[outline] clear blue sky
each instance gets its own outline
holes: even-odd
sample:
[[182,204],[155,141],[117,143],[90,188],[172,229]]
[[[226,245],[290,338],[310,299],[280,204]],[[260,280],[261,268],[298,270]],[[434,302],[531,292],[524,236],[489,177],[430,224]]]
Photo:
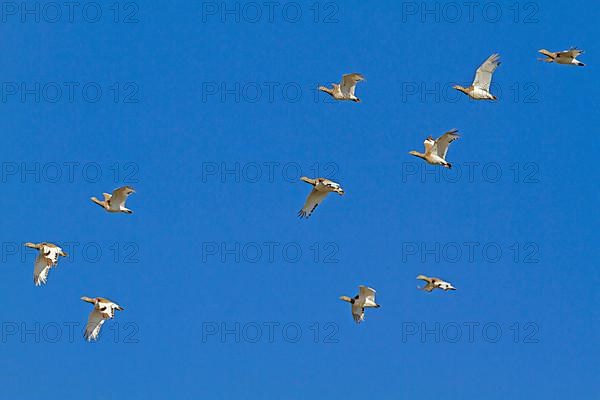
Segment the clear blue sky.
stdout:
[[[283,2],[271,13],[239,4],[240,21],[234,14],[219,15],[219,3],[176,2],[143,1],[136,8],[124,2],[103,6],[97,23],[94,8],[56,11],[38,2],[39,18],[3,3],[1,21],[2,205],[2,327],[0,367],[3,398],[112,399],[212,398],[284,399],[373,397],[387,399],[431,394],[449,399],[593,399],[599,371],[598,252],[598,113],[598,8],[564,1],[523,3],[500,2],[501,18],[495,23],[497,8],[452,9],[430,1],[431,14],[421,14],[421,2],[320,2],[318,12],[312,2]],[[463,138],[452,144],[447,158],[463,176],[410,175],[430,171],[407,151],[422,149],[423,138],[458,127]],[[33,254],[21,249],[26,241],[76,242],[42,289],[32,285]],[[453,84],[469,85],[478,64],[497,51],[503,60],[494,77],[498,103],[474,102],[448,88]],[[79,300],[82,295],[111,297],[126,309],[105,325],[99,342],[87,344],[80,335],[91,306]],[[330,195],[307,222],[295,217],[311,188],[296,179],[300,174],[329,176],[343,185],[346,196]],[[347,72],[361,72],[368,78],[356,88],[362,103],[332,103],[314,92],[315,85],[336,82]],[[340,295],[354,295],[360,283],[376,288],[380,310],[367,310],[366,321],[357,327]],[[138,190],[127,202],[134,215],[109,215],[88,200],[126,183]],[[561,50],[575,44],[586,50],[583,69],[537,62],[537,49]],[[426,293],[416,290],[418,273],[451,280],[458,291]],[[471,180],[465,175],[468,163],[479,163]],[[478,243],[471,258],[466,243]],[[74,324],[75,338],[69,338],[69,323]]]

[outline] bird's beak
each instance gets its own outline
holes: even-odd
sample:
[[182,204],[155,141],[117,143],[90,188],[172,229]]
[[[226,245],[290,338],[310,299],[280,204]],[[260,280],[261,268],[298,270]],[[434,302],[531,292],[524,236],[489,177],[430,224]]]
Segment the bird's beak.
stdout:
[[456,288],[452,286],[451,286],[447,289],[450,290],[456,290]]
[[344,195],[344,193],[343,189],[341,189],[337,191],[338,194],[342,196]]

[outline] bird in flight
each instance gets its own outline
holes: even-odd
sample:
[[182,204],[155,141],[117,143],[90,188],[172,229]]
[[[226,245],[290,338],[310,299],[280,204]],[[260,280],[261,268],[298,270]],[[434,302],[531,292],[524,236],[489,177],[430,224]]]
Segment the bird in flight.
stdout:
[[563,64],[577,66],[584,66],[586,65],[575,58],[581,54],[585,51],[575,48],[577,47],[572,47],[568,50],[556,52],[551,52],[545,49],[538,50],[538,52],[546,56],[546,58],[538,58],[538,60],[551,63]]
[[94,305],[92,312],[89,315],[84,334],[84,336],[88,342],[97,340],[102,326],[107,319],[113,319],[115,315],[115,310],[123,311],[123,308],[110,300],[101,297],[91,298],[85,296],[80,299]]
[[133,213],[133,211],[125,207],[125,203],[128,197],[136,191],[130,186],[123,186],[113,191],[112,195],[107,193],[103,193],[104,200],[102,202],[95,197],[91,197],[91,200],[102,207],[108,212],[114,213],[121,212],[131,214]]
[[376,291],[369,287],[360,285],[359,288],[359,293],[353,298],[346,296],[341,296],[340,299],[349,303],[351,303],[351,309],[354,321],[358,324],[365,320],[364,311],[365,308],[378,308],[381,306],[375,302],[375,297]]
[[432,277],[428,277],[420,274],[417,278],[418,280],[422,280],[426,282],[425,286],[421,288],[417,287],[418,289],[429,292],[433,291],[435,289],[441,289],[445,291],[452,290],[457,290],[450,283],[443,280],[439,278]]
[[320,86],[318,89],[323,92],[327,93],[331,96],[336,100],[348,100],[356,102],[360,102],[362,100],[355,96],[355,89],[357,83],[364,80],[363,74],[355,73],[350,73],[342,76],[342,81],[338,84],[332,82],[332,88],[328,88],[324,86]]
[[305,177],[300,177],[301,180],[313,186],[313,188],[306,201],[302,209],[298,213],[299,217],[308,219],[316,208],[325,198],[330,192],[335,192],[340,195],[344,195],[344,191],[339,184],[328,179],[320,178],[313,179]]
[[430,164],[435,165],[440,165],[449,169],[453,166],[445,160],[448,150],[449,144],[460,137],[457,133],[458,129],[452,129],[435,140],[430,136],[424,141],[425,153],[421,153],[414,150],[410,151],[409,154],[423,159]]
[[36,249],[39,251],[34,263],[34,271],[33,278],[35,286],[41,286],[46,284],[48,275],[51,268],[57,266],[59,256],[65,257],[68,255],[61,248],[54,244],[44,242],[37,244],[27,242],[23,246]]
[[454,85],[453,88],[462,92],[469,96],[471,98],[477,100],[497,100],[496,96],[495,96],[490,93],[490,86],[492,78],[492,75],[501,62],[499,60],[499,54],[492,54],[476,71],[474,80],[471,86],[465,88],[459,85]]

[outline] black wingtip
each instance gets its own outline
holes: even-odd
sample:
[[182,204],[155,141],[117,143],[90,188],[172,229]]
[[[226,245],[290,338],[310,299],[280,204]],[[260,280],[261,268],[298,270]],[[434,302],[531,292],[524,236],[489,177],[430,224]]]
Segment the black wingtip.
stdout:
[[308,214],[302,210],[300,210],[297,215],[298,215],[299,219],[308,219],[310,216],[310,214]]

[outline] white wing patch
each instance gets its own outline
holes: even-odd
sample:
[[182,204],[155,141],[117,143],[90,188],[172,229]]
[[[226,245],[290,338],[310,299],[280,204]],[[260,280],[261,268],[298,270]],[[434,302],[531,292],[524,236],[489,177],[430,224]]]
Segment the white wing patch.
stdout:
[[364,319],[364,308],[353,303],[352,308],[352,312],[353,318],[356,323],[356,324],[360,324]]
[[102,326],[105,320],[103,317],[101,312],[95,309],[90,313],[88,320],[85,330],[84,336],[88,342],[97,340]]
[[345,98],[350,98],[354,97],[355,93],[356,84],[364,79],[363,75],[356,73],[349,74],[343,75],[342,80],[340,83],[340,89],[342,93]]
[[111,209],[116,210],[121,210],[125,205],[127,199],[134,191],[130,186],[125,186],[114,190],[110,199],[110,203]]
[[440,158],[445,159],[448,150],[449,144],[460,137],[457,133],[459,131],[456,129],[452,129],[441,136],[437,139],[433,147],[432,152],[436,153]]
[[473,86],[481,88],[489,92],[491,82],[493,73],[500,64],[499,58],[500,58],[499,54],[493,54],[476,70],[475,78],[473,82]]
[[43,249],[44,254],[46,258],[50,260],[52,264],[56,265],[58,261],[59,256],[62,251],[62,249],[58,247],[54,247],[44,246]]
[[429,154],[435,143],[435,142],[432,138],[428,138],[423,142],[425,149],[425,154]]
[[299,211],[298,216],[301,218],[309,218],[312,214],[316,208],[325,198],[329,192],[320,191],[313,189],[309,195],[302,209]]
[[359,294],[361,298],[365,299],[369,299],[375,302],[375,295],[376,291],[373,289],[369,287],[364,286],[360,286],[359,289]]
[[563,52],[559,52],[559,56],[563,56],[564,55],[572,58],[576,58],[578,56],[583,53],[583,50],[578,49],[575,47],[573,47],[568,50]]
[[51,261],[41,254],[38,254],[35,260],[34,267],[34,282],[36,286],[41,286],[46,284],[49,271],[51,269],[52,265]]

